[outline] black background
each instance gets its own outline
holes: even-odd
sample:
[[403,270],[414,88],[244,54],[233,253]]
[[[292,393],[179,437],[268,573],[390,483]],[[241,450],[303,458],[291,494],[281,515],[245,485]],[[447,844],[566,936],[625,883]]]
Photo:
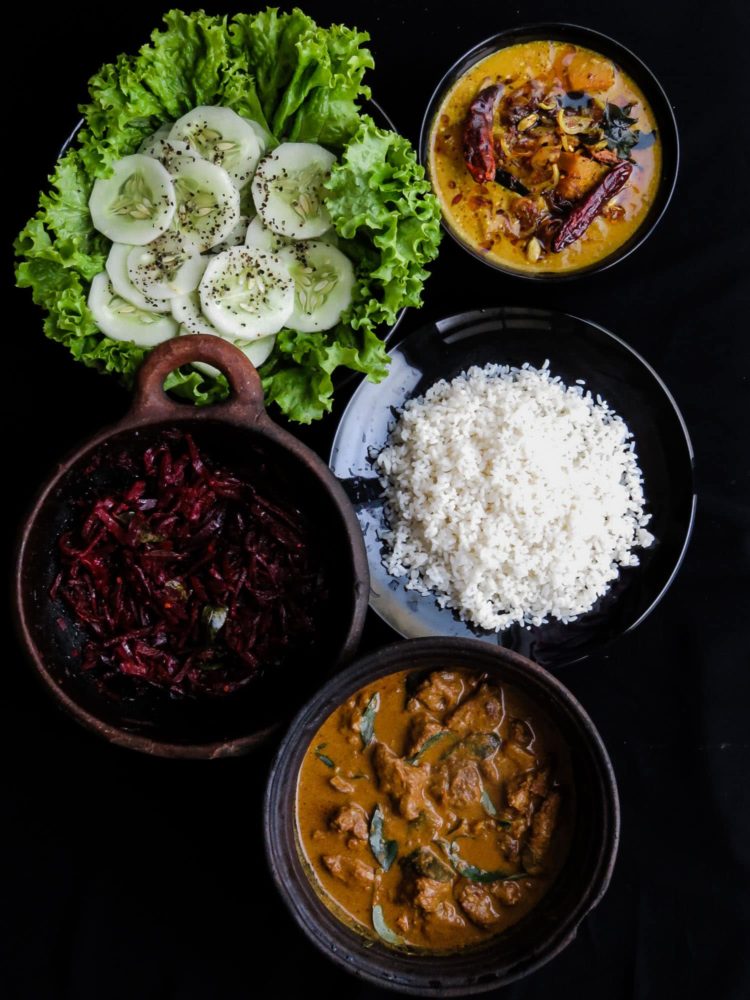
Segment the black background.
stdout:
[[[682,169],[671,208],[652,238],[630,258],[604,274],[548,288],[495,274],[446,239],[428,285],[423,315],[431,318],[483,305],[524,304],[565,309],[601,323],[640,350],[666,380],[687,420],[696,451],[699,499],[696,529],[683,569],[656,613],[609,652],[564,671],[562,678],[592,715],[612,756],[623,802],[621,850],[610,890],[567,951],[532,977],[503,991],[508,998],[734,998],[750,996],[748,870],[750,862],[749,597],[748,364],[747,267],[748,127],[747,46],[750,26],[744,1],[700,5],[544,2],[517,5],[460,0],[451,6],[385,1],[359,5],[309,0],[306,9],[323,23],[339,19],[370,30],[378,69],[371,76],[374,92],[403,132],[415,141],[428,98],[447,65],[483,37],[517,23],[548,19],[573,21],[607,32],[640,55],[659,77],[675,106],[683,147]],[[168,762],[110,747],[62,716],[35,685],[8,625],[1,677],[4,776],[0,788],[3,869],[0,892],[3,921],[0,989],[7,997],[92,999],[237,998],[281,992],[301,996],[318,989],[330,998],[387,995],[359,983],[323,959],[293,926],[266,871],[261,839],[261,800],[271,749],[241,760],[210,763]],[[55,461],[79,440],[124,413],[129,397],[117,384],[80,366],[41,334],[41,317],[26,292],[12,288],[9,242],[31,212],[61,143],[75,122],[88,76],[121,51],[135,51],[158,20],[161,6],[124,3],[52,10],[21,4],[4,21],[4,221],[9,224],[4,261],[2,469],[7,566],[20,516]],[[309,437],[326,455],[342,405]],[[363,645],[369,649],[396,637],[371,619]],[[421,315],[411,312],[400,331],[415,329]]]

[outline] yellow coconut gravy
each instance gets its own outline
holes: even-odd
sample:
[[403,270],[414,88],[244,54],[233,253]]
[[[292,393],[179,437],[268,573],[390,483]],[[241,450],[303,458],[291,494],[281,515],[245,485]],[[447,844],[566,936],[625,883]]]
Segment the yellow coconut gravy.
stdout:
[[536,905],[557,875],[567,853],[574,813],[573,790],[567,749],[543,713],[519,693],[489,677],[448,667],[429,673],[397,672],[368,685],[332,713],[315,735],[302,763],[297,790],[297,833],[310,877],[324,901],[339,917],[391,945],[446,951],[479,944],[518,921]]
[[[603,259],[629,239],[642,223],[654,200],[661,172],[661,148],[653,115],[638,86],[611,61],[587,49],[560,42],[535,41],[504,48],[482,60],[461,77],[447,95],[435,119],[430,144],[430,173],[447,223],[474,249],[504,266],[527,272],[564,272],[582,268]],[[488,85],[502,85],[492,119],[492,141],[497,169],[496,179],[478,184],[467,167],[465,156],[465,128],[472,101]],[[556,253],[552,243],[562,224],[590,197],[604,177],[625,161],[633,165],[629,178],[614,197],[605,199],[584,233]]]

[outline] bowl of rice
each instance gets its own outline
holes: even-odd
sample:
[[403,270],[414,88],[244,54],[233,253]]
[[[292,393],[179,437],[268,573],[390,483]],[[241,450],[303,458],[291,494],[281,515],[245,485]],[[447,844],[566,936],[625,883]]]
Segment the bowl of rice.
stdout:
[[473,636],[517,650],[551,667],[583,658],[641,622],[663,596],[683,558],[694,516],[693,457],[688,432],[670,392],[648,363],[624,342],[595,324],[546,310],[503,308],[466,313],[423,327],[391,351],[390,377],[376,390],[363,382],[344,415],[331,454],[331,466],[353,500],[365,538],[372,580],[370,606],[403,636],[446,635]]

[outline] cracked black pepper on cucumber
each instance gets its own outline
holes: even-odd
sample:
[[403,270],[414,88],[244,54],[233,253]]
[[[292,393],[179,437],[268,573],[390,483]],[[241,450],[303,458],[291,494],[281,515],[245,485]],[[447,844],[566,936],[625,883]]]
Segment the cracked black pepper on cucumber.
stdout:
[[[137,55],[123,55],[92,78],[77,140],[59,160],[36,213],[16,240],[18,285],[31,288],[35,302],[46,310],[44,331],[86,365],[117,375],[129,386],[148,349],[171,336],[206,332],[234,341],[260,369],[266,396],[293,420],[305,423],[322,417],[332,405],[332,373],[341,365],[380,380],[387,372],[387,353],[378,334],[394,322],[402,306],[420,306],[427,265],[436,255],[440,238],[439,209],[408,139],[378,127],[358,106],[370,93],[362,77],[373,65],[366,34],[339,24],[323,29],[298,9],[286,14],[270,8],[259,13],[220,17],[174,10]],[[223,376],[204,363],[172,372],[166,385],[179,395],[201,405],[222,398],[228,390]]]

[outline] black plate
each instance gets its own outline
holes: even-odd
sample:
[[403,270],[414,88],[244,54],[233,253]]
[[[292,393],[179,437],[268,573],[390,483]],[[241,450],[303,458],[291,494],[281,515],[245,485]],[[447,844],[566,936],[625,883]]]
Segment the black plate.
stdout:
[[[371,574],[370,606],[388,624],[405,637],[437,635],[473,636],[520,652],[545,666],[554,668],[583,659],[635,627],[652,611],[673,581],[687,547],[695,512],[692,446],[685,423],[669,391],[651,366],[624,342],[593,322],[545,310],[507,307],[468,312],[422,327],[391,350],[390,376],[378,386],[364,381],[357,389],[343,416],[332,447],[330,467],[342,482],[354,504],[365,539]],[[395,412],[411,397],[422,395],[436,380],[453,377],[473,365],[492,363],[542,365],[546,359],[567,385],[583,378],[593,395],[598,393],[623,417],[634,435],[655,544],[639,551],[640,566],[626,568],[590,612],[567,624],[556,621],[526,629],[517,625],[497,634],[460,621],[453,611],[439,608],[434,598],[409,591],[385,570],[379,536],[384,526],[383,502],[372,460],[385,443]]]

